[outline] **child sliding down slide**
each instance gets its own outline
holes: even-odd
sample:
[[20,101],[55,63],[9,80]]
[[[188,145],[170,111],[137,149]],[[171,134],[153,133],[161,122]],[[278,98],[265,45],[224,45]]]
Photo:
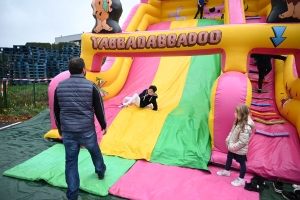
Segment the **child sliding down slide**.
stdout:
[[154,85],[152,85],[148,88],[150,89],[146,89],[141,93],[139,95],[135,93],[132,97],[125,97],[122,104],[123,105],[117,106],[121,108],[127,106],[128,106],[132,103],[133,103],[138,107],[143,108],[145,107],[150,108],[156,111],[157,111],[158,108],[156,100],[158,97],[158,96],[155,92],[157,91],[157,87]]

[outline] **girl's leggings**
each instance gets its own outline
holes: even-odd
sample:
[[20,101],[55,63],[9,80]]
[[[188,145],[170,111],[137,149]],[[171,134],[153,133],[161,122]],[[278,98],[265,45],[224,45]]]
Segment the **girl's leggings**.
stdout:
[[[232,163],[232,160],[234,156],[234,154],[230,152],[228,152],[227,157],[226,163],[225,170],[229,171],[231,167]],[[243,179],[245,175],[246,171],[246,163],[245,161],[241,161],[240,164],[240,173],[239,178]]]
[[140,99],[139,95],[135,93],[132,97],[125,97],[123,101],[123,105],[125,103],[129,105],[132,103],[133,103],[138,107],[140,107]]

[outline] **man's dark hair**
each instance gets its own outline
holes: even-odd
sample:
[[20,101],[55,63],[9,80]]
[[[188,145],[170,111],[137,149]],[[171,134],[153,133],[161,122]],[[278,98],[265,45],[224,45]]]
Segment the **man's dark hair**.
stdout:
[[68,66],[69,72],[72,74],[81,74],[83,69],[84,67],[85,69],[85,64],[83,59],[78,57],[76,58],[74,58],[69,61]]
[[154,90],[152,91],[155,92],[157,91],[157,87],[154,85],[152,85],[148,88],[150,89]]

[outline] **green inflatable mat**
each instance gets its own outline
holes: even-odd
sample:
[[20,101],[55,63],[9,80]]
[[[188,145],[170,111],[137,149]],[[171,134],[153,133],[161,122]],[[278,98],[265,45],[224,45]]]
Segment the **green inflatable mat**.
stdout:
[[[67,188],[67,185],[65,181],[65,152],[63,144],[57,144],[21,164],[14,167],[4,172],[3,175],[11,177],[33,181],[44,180],[50,184],[54,186],[60,187]],[[129,170],[136,161],[134,160],[130,160],[112,156],[107,156],[103,155],[104,161],[106,165],[107,169],[103,180],[99,180],[96,173],[94,172],[94,168],[89,152],[85,149],[80,149],[80,152],[78,162],[80,178],[80,189],[92,194],[104,196],[108,195],[108,189],[123,175]]]

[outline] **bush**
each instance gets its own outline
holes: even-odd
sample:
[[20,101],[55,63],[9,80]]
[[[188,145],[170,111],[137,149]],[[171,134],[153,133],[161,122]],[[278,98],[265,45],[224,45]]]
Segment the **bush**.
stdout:
[[62,42],[57,44],[53,43],[54,44],[46,43],[32,42],[28,42],[27,41],[26,46],[30,46],[44,48],[47,50],[62,50],[62,48],[64,45],[68,45],[77,46],[74,42]]
[[28,42],[24,45],[29,46],[38,47],[47,49],[48,50],[52,49],[51,48],[51,44],[49,43],[44,43],[32,42]]
[[66,45],[78,46],[74,43],[72,42],[61,42],[57,44],[52,43],[54,44],[52,44],[52,49],[55,50],[62,50],[62,47]]

